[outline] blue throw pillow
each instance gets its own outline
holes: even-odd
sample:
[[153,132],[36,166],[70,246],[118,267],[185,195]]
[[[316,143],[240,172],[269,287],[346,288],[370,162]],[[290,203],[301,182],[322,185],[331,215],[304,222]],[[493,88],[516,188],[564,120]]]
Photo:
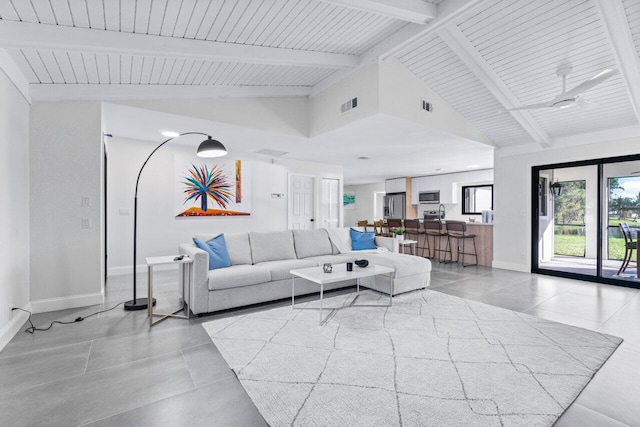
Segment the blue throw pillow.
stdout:
[[219,235],[207,241],[206,243],[194,237],[193,240],[195,245],[209,254],[209,270],[221,268],[230,267],[231,264],[223,233]]
[[350,234],[352,245],[352,250],[359,250],[376,249],[375,242],[375,232],[361,232],[352,228],[350,230]]

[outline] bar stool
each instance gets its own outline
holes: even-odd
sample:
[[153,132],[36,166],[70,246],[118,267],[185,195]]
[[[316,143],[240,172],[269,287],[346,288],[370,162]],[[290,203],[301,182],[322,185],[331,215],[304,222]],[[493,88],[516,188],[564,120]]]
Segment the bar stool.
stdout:
[[[445,224],[448,236],[447,241],[447,247],[451,255],[451,261],[453,261],[452,256],[452,247],[450,247],[451,238],[456,240],[457,256],[457,262],[462,262],[463,267],[478,265],[476,246],[475,240],[476,236],[475,234],[468,234],[466,230],[466,223],[462,221],[451,221],[447,220]],[[468,239],[472,239],[474,248],[472,253],[465,252],[465,241]],[[470,255],[474,256],[476,261],[475,264],[464,264],[464,255]],[[460,240],[462,240],[462,246],[460,246]],[[446,263],[446,256],[445,261]]]
[[388,218],[387,221],[388,230],[389,234],[393,235],[395,229],[403,226],[402,220],[400,219],[396,219]]
[[379,236],[388,237],[392,237],[392,233],[391,235],[388,231],[386,233],[384,230],[385,226],[383,222],[384,221],[379,220],[378,221],[374,221],[374,227],[375,235]]
[[433,257],[429,258],[436,258],[436,254],[439,261],[444,262],[440,254],[445,251],[444,261],[446,261],[446,255],[447,249],[441,249],[441,237],[448,237],[448,233],[442,230],[442,225],[441,221],[435,220],[423,220],[423,226],[426,234],[425,239],[428,256],[429,254],[429,236],[432,236],[434,242]]
[[[405,229],[408,239],[415,240],[419,243],[416,244],[416,255],[418,252],[418,250],[422,249],[422,255],[424,258],[424,252],[425,248],[428,249],[428,246],[425,246],[426,242],[426,234],[424,230],[420,226],[420,222],[417,220],[404,220]],[[422,247],[420,236],[424,236],[424,239],[422,241]]]

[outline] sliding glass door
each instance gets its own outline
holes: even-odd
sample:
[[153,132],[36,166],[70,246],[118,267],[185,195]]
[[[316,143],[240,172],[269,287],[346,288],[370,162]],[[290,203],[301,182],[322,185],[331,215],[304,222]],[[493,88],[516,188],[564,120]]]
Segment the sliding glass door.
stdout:
[[532,272],[636,287],[640,287],[638,276],[637,235],[640,228],[640,156],[627,156],[623,157],[540,166],[532,168],[532,202],[533,206],[532,231]]

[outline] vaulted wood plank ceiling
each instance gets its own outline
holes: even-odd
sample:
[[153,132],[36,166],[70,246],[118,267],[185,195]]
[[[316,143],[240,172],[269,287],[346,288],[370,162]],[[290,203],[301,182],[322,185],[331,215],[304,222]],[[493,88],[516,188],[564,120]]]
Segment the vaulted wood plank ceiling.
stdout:
[[[121,96],[143,87],[161,92],[165,87],[185,87],[185,96],[192,96],[194,88],[224,88],[226,94],[241,88],[241,96],[312,96],[321,88],[373,60],[396,58],[500,148],[536,143],[545,148],[564,138],[586,133],[637,127],[640,119],[640,71],[634,66],[640,62],[640,2],[633,0],[406,0],[402,11],[393,0],[267,0],[0,0],[0,48],[6,48],[30,84],[36,99],[61,96],[60,88],[67,88],[74,98],[92,96],[92,90],[106,86],[118,96],[117,89],[126,87]],[[559,66],[572,67],[565,84],[569,89],[609,67],[621,72],[583,94],[585,108],[552,108],[499,112],[524,105],[548,102],[562,91],[562,78],[556,74]]]

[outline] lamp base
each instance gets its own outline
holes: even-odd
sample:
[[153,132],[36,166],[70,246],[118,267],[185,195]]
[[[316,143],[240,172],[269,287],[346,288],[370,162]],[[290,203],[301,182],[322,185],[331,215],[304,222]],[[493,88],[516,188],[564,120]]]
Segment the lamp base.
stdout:
[[[148,298],[136,298],[138,299],[128,301],[124,303],[124,310],[130,311],[147,309],[148,307]],[[152,301],[153,306],[157,305],[156,304],[156,300],[154,297]]]

